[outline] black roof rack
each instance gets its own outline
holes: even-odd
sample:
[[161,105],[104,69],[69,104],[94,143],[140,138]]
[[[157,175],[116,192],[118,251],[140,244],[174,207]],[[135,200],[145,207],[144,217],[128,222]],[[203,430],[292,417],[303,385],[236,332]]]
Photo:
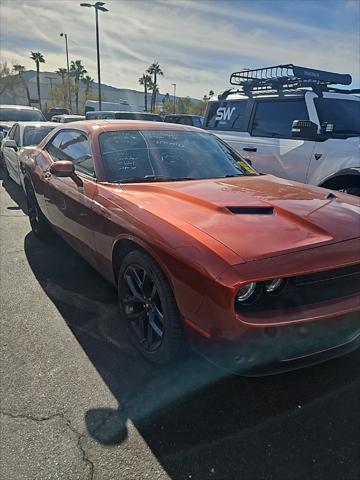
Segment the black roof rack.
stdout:
[[[230,79],[231,85],[241,86],[243,94],[250,95],[254,92],[262,92],[275,91],[279,93],[283,91],[295,90],[304,87],[309,87],[316,91],[327,91],[329,86],[337,84],[346,85],[350,85],[352,81],[351,74],[342,74],[312,69],[291,64],[268,67],[255,69],[248,69],[232,73]],[[336,90],[332,87],[331,90]]]

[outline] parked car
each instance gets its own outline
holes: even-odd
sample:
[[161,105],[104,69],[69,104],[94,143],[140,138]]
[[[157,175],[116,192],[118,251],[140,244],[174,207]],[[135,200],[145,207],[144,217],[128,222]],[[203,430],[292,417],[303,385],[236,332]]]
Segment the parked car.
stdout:
[[128,120],[139,120],[156,121],[161,122],[163,121],[160,115],[151,113],[143,112],[114,111],[88,111],[86,114],[86,120],[105,119]]
[[34,107],[30,107],[21,105],[0,105],[0,141],[4,138],[5,134],[9,131],[12,125],[16,122],[33,121],[40,122],[46,120],[44,116],[40,110]]
[[59,124],[48,122],[15,122],[11,128],[6,138],[2,141],[1,148],[3,155],[4,163],[7,174],[10,178],[14,180],[17,184],[21,185],[21,157],[29,148],[38,144],[48,135],[51,130],[55,128]]
[[358,347],[360,342],[359,303],[360,255],[359,208],[356,197],[257,173],[234,150],[212,134],[190,126],[132,121],[84,121],[58,129],[35,148],[25,167],[25,184],[30,222],[34,235],[45,238],[51,227],[118,289],[120,326],[144,357],[156,363],[164,363],[175,357],[188,341],[216,360],[247,374],[272,373],[319,362],[348,352]]
[[52,117],[56,115],[70,115],[70,113],[69,109],[60,107],[56,107],[48,110],[49,111],[45,113],[45,116],[48,121],[51,121]]
[[202,128],[203,124],[203,117],[194,115],[188,115],[174,114],[172,115],[166,115],[164,118],[164,122],[171,123],[177,123]]
[[72,115],[63,114],[59,115],[55,115],[51,117],[51,121],[53,122],[60,123],[67,123],[84,120],[85,118],[85,116],[79,115]]
[[266,68],[236,72],[231,75],[230,81],[236,88],[228,90],[221,95],[212,97],[208,103],[204,123],[204,128],[212,131],[239,151],[261,172],[270,173],[284,178],[360,195],[360,161],[359,148],[360,126],[360,97],[356,95],[360,90],[346,90],[333,87],[334,84],[351,85],[351,75],[338,74],[300,67],[289,64]]
[[[107,102],[101,101],[101,110],[108,111],[133,111],[135,107],[134,105],[130,105],[128,101],[121,98],[119,102]],[[98,101],[92,100],[87,100],[85,103],[85,113],[93,111],[99,111],[100,105]]]

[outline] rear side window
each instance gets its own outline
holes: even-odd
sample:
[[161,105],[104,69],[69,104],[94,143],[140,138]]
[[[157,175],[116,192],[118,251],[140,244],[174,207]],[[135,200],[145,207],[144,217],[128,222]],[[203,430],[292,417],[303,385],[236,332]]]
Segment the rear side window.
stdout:
[[344,134],[360,134],[360,102],[356,100],[348,100],[336,98],[327,98],[322,97],[313,99],[315,104],[321,125],[325,122],[329,123],[333,125],[333,133]]
[[308,120],[308,114],[304,98],[293,100],[263,101],[257,102],[251,133],[252,136],[265,137],[291,138],[292,124],[294,120]]
[[234,130],[247,131],[247,110],[248,102],[245,100],[240,100],[238,101],[229,101],[209,102],[208,105],[205,123],[205,127],[210,129],[225,130]]

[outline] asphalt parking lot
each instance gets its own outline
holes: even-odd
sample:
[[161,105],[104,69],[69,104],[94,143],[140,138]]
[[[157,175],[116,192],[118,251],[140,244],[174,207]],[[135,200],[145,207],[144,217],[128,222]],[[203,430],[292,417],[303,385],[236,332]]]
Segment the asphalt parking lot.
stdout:
[[136,353],[118,328],[116,296],[111,287],[56,235],[43,244],[32,235],[26,214],[25,199],[20,188],[10,181],[2,179],[0,188],[1,212],[1,323],[0,327],[1,355],[1,478],[8,480],[37,479],[170,479],[309,480],[359,480],[360,473],[360,351],[316,367],[272,377],[252,379],[229,375],[193,355],[175,365],[159,368],[148,365]]

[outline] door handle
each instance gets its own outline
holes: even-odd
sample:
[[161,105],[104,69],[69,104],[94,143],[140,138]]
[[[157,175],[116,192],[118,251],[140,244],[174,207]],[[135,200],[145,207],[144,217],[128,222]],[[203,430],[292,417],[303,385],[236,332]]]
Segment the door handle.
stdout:
[[46,179],[51,177],[51,173],[48,171],[46,172],[44,172],[43,177],[46,178]]
[[255,147],[245,147],[244,146],[243,151],[252,152],[256,152],[257,150],[257,148]]

